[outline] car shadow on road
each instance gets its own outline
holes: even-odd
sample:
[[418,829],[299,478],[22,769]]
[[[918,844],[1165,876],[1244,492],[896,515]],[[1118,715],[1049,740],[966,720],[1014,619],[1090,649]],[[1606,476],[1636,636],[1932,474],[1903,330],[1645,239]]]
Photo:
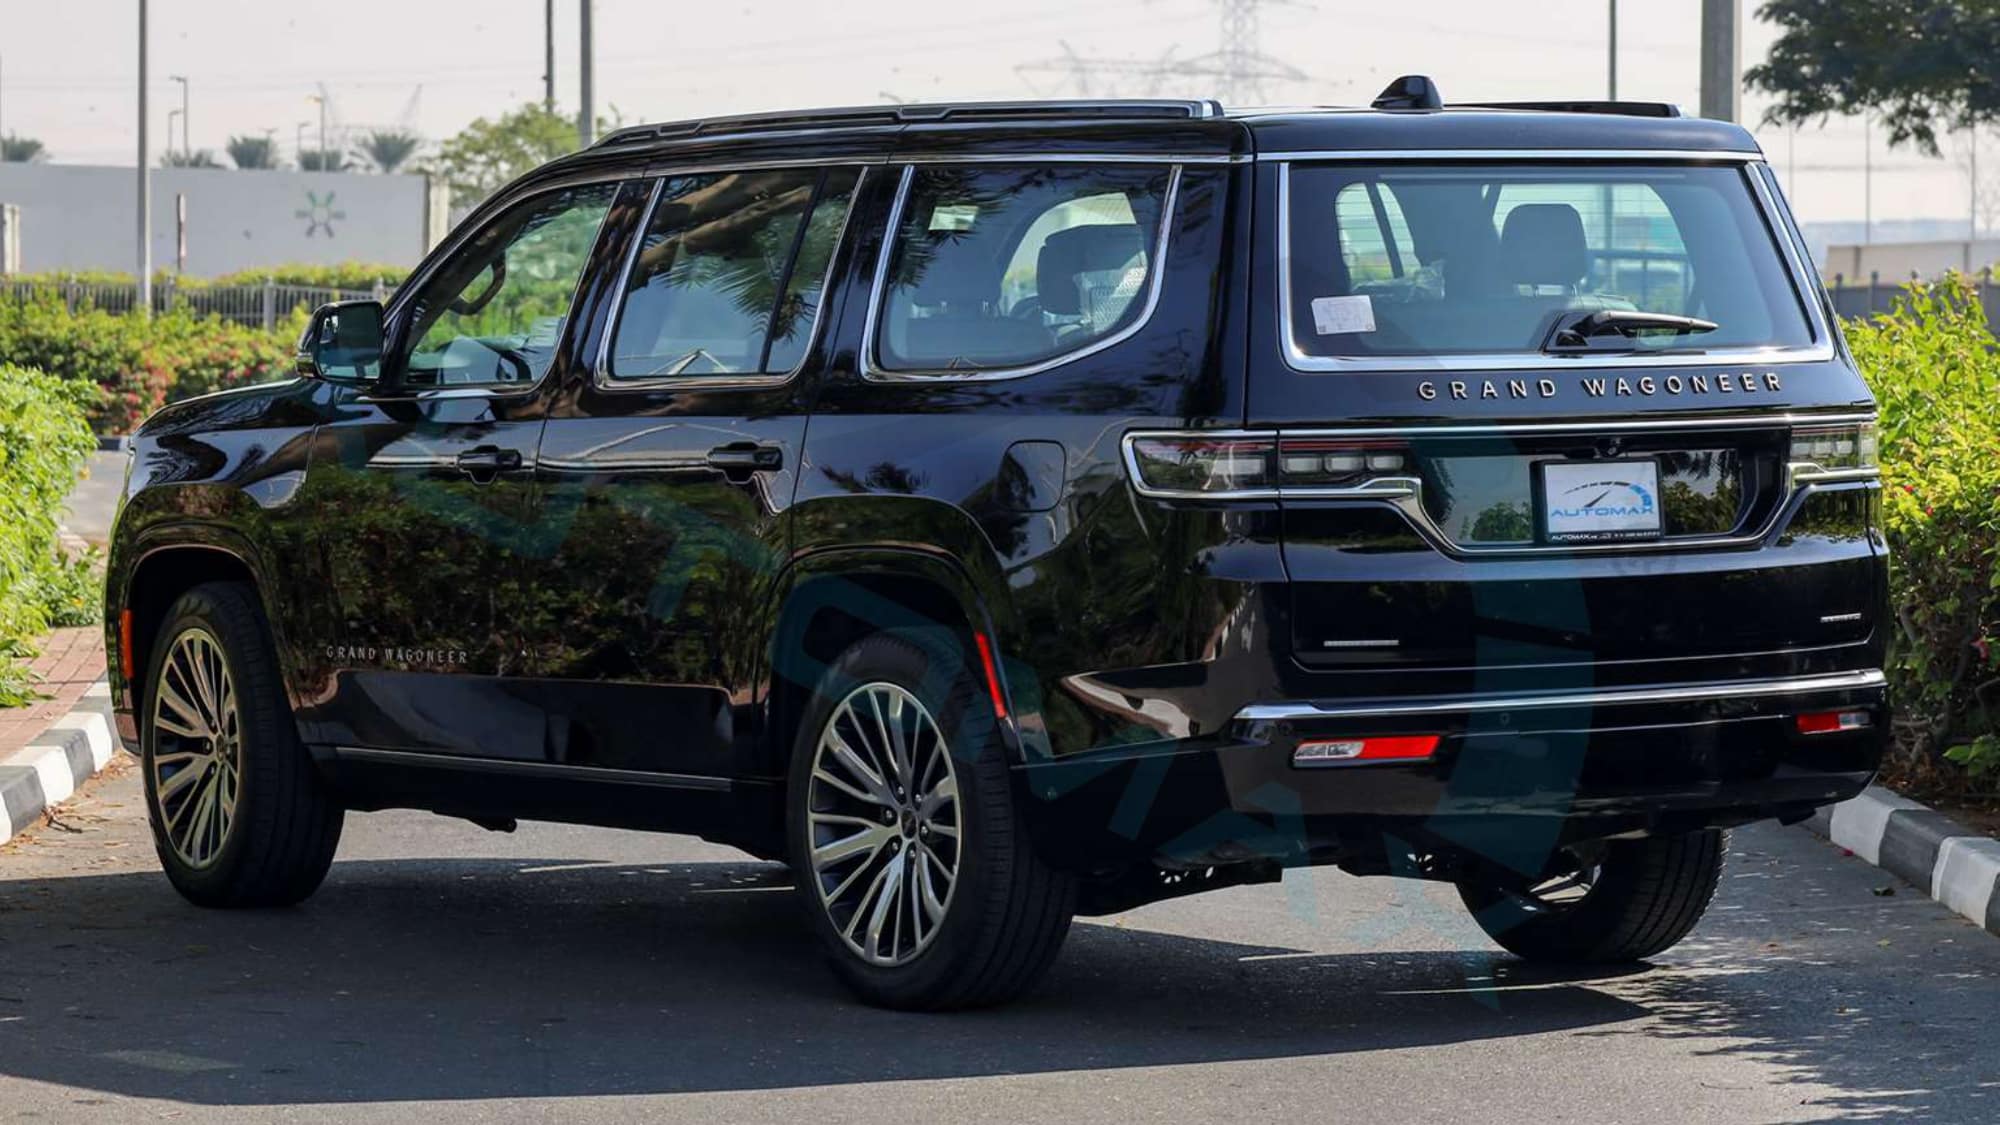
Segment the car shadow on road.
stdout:
[[[299,909],[224,913],[188,907],[153,872],[0,883],[0,1074],[133,1096],[240,1105],[720,1091],[1327,1055],[1617,1025],[1647,1013],[1582,976],[1539,974],[1496,953],[1393,952],[1321,956],[1080,921],[1048,985],[1014,1006],[940,1017],[860,1007],[834,983],[798,918],[784,869],[752,862],[635,866],[550,860],[343,861],[319,894]],[[901,1049],[916,1032],[926,1049]]]

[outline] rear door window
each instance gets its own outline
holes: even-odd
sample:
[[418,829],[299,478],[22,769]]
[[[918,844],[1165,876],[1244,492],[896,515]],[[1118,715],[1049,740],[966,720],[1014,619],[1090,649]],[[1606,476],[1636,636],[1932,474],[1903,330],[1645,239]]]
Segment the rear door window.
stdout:
[[719,172],[668,177],[662,184],[636,255],[614,333],[608,374],[615,379],[784,374],[803,360],[823,296],[822,290],[858,174],[855,169],[788,169],[771,171]]
[[1643,329],[1617,341],[1631,351],[1806,347],[1814,339],[1801,299],[1742,169],[1730,166],[1413,163],[1390,165],[1330,164],[1293,166],[1289,180],[1290,339],[1307,356],[1497,355],[1538,352],[1563,328],[1596,311],[1662,314],[1713,322],[1713,330],[1688,333]]
[[1115,336],[1142,317],[1157,261],[1159,233],[1173,172],[1166,167],[1023,166],[924,167],[913,170],[891,246],[876,332],[876,362],[887,371],[947,373],[1024,367],[1054,360]]

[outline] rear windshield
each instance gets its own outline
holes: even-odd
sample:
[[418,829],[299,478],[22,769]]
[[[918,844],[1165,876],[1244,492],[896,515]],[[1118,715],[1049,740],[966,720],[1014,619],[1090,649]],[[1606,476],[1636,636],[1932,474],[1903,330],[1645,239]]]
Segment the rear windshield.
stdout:
[[1693,317],[1715,326],[1702,332],[1630,327],[1637,318],[1610,316],[1618,344],[1628,350],[1799,347],[1813,342],[1804,308],[1741,168],[1733,166],[1480,164],[1296,165],[1290,171],[1290,332],[1299,352],[1326,357],[1534,353],[1595,311]]

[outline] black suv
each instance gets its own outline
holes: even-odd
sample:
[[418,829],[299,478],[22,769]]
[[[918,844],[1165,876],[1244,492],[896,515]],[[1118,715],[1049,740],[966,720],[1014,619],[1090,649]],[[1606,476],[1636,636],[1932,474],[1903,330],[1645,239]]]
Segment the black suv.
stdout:
[[838,975],[871,1002],[916,1008],[992,1003],[1027,989],[1053,959],[1073,917],[1277,876],[1297,864],[1452,881],[1493,939],[1528,959],[1644,959],[1688,934],[1714,892],[1728,825],[1800,817],[1864,787],[1884,742],[1885,569],[1871,403],[1765,161],[1743,129],[1634,103],[1441,107],[1425,81],[1405,80],[1370,109],[1230,114],[1212,102],[989,103],[823,111],[630,128],[531,174],[481,205],[389,301],[321,308],[300,345],[300,378],[169,406],[140,429],[109,563],[107,632],[120,735],[141,755],[158,853],[175,887],[198,904],[249,907],[300,901],[327,873],[345,810],[421,807],[505,830],[521,817],[696,833],[787,864]]

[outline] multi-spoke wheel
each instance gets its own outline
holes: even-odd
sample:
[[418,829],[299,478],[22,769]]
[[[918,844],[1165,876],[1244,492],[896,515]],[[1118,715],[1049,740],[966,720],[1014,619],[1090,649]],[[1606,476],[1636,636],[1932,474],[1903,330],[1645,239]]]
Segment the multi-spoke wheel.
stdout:
[[1679,835],[1608,841],[1558,850],[1539,876],[1508,885],[1486,880],[1460,882],[1459,893],[1483,929],[1504,948],[1529,960],[1580,963],[1635,961],[1652,956],[1678,943],[1701,919],[1718,883],[1727,837],[1723,831],[1711,829]]
[[888,634],[865,639],[840,657],[822,680],[795,743],[789,805],[793,863],[812,922],[843,979],[869,1002],[900,1008],[964,1007],[1001,1001],[1029,989],[1053,959],[1074,913],[1074,882],[1036,857],[1020,821],[995,716],[949,635],[907,636]]
[[189,590],[169,610],[150,646],[147,679],[139,686],[145,789],[156,849],[173,886],[193,902],[213,906],[283,905],[299,901],[317,887],[330,865],[342,823],[342,811],[327,793],[304,750],[278,678],[276,660],[262,612],[248,586],[218,582]]
[[206,868],[218,857],[233,825],[239,794],[241,770],[241,718],[234,686],[218,640],[202,626],[191,626],[174,638],[155,687],[151,717],[155,743],[149,766],[156,814],[175,853],[189,868]]
[[821,731],[810,775],[811,874],[824,907],[850,949],[872,965],[902,965],[920,954],[935,936],[951,902],[959,864],[960,834],[956,775],[947,744],[931,714],[914,695],[892,682],[858,686],[841,701]]

